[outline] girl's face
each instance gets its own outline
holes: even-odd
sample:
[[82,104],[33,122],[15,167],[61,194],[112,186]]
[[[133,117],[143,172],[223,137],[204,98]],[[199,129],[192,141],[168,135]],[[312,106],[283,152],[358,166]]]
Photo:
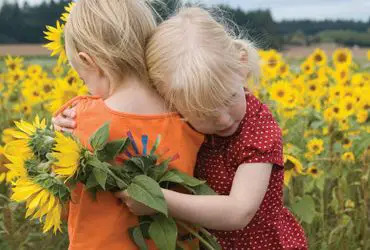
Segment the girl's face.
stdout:
[[201,118],[194,114],[183,114],[186,119],[194,129],[201,133],[206,134],[213,134],[224,137],[230,136],[235,133],[245,115],[246,111],[246,105],[245,92],[243,86],[239,85],[241,86],[232,95],[231,99],[227,101],[231,104],[226,106],[219,109],[217,115],[214,116],[204,117]]

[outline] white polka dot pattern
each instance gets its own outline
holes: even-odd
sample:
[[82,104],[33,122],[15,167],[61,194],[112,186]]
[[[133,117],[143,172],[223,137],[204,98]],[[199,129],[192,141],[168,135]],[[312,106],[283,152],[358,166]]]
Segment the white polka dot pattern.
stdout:
[[203,145],[198,156],[197,169],[197,177],[206,180],[209,185],[218,193],[224,195],[229,195],[231,188],[233,179],[237,169],[242,163],[270,163],[274,164],[270,179],[269,185],[261,206],[252,220],[244,229],[233,231],[211,231],[218,239],[224,250],[252,249],[262,249],[266,250],[283,249],[307,249],[307,244],[303,229],[298,223],[288,209],[283,207],[283,155],[281,131],[268,108],[252,95],[247,96],[247,110],[246,115],[236,133],[229,137],[210,136]]

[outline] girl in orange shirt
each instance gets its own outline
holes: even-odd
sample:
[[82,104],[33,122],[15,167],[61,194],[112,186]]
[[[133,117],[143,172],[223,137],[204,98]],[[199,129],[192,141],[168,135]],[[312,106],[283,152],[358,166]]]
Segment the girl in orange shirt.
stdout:
[[[76,107],[76,128],[73,133],[87,146],[89,137],[105,122],[110,122],[110,140],[129,136],[134,141],[131,154],[142,154],[154,145],[157,137],[160,136],[162,141],[157,151],[166,158],[172,156],[172,166],[192,176],[197,153],[203,141],[203,136],[193,130],[182,120],[178,114],[169,112],[163,100],[149,84],[145,62],[145,46],[156,25],[151,9],[144,0],[111,0],[107,1],[89,0],[78,0],[71,12],[65,27],[65,41],[67,55],[70,63],[84,81],[93,97],[78,97],[65,104],[57,114],[59,114],[73,103]],[[122,249],[129,250],[138,249],[129,237],[128,229],[138,223],[137,219],[112,193],[106,192],[97,193],[96,201],[85,191],[83,185],[79,184],[73,191],[68,220],[68,230],[70,243],[69,250],[83,250],[104,249],[115,250]],[[150,249],[156,249],[150,241]]]

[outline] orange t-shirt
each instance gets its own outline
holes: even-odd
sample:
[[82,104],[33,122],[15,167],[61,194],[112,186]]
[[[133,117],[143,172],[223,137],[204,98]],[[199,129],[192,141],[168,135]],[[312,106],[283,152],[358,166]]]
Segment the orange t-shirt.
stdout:
[[[153,115],[138,115],[119,112],[109,109],[101,98],[95,97],[77,97],[65,104],[59,112],[72,104],[76,104],[76,120],[77,126],[74,133],[80,140],[84,146],[88,146],[88,139],[96,130],[106,122],[110,122],[110,140],[127,137],[130,132],[136,144],[136,150],[131,145],[130,154],[140,154],[146,149],[148,153],[156,141],[157,135],[161,135],[161,142],[157,151],[165,158],[174,157],[171,166],[189,175],[193,175],[196,157],[204,137],[190,128],[176,113]],[[128,229],[138,224],[137,216],[133,215],[124,205],[120,204],[118,199],[110,192],[99,192],[95,201],[84,188],[82,184],[78,184],[72,194],[72,201],[69,205],[68,230],[70,243],[69,250],[92,250],[96,249],[123,250],[134,250],[138,249],[129,237]],[[147,146],[143,147],[142,138],[143,134],[148,137]],[[150,249],[155,249],[153,242],[150,242]]]

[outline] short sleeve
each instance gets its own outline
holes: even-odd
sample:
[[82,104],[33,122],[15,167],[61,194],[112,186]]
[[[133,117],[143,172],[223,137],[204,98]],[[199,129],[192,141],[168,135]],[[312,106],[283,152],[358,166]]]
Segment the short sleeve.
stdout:
[[247,163],[269,163],[283,167],[283,154],[282,135],[281,130],[279,126],[269,111],[266,110],[256,116],[249,118],[248,122],[245,126],[242,133],[242,141],[240,150],[239,155],[239,160],[240,164]]

